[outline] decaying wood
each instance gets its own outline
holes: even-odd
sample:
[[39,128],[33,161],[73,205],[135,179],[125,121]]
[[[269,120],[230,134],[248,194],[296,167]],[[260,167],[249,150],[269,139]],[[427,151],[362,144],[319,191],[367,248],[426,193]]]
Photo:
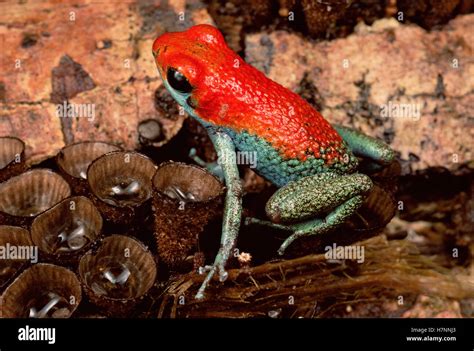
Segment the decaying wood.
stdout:
[[229,278],[225,284],[215,282],[209,290],[206,301],[198,302],[193,297],[204,277],[194,274],[182,276],[172,281],[166,290],[158,317],[251,317],[266,316],[273,311],[292,311],[291,316],[317,316],[315,305],[324,306],[329,299],[334,303],[353,304],[363,301],[381,301],[394,302],[401,296],[408,296],[412,294],[423,294],[456,299],[474,298],[474,283],[468,274],[455,276],[426,257],[419,254],[413,245],[405,241],[388,241],[383,235],[358,243],[365,248],[365,261],[360,264],[350,260],[331,262],[326,259],[324,254],[306,256],[290,260],[272,262],[246,269],[233,269],[229,271]]

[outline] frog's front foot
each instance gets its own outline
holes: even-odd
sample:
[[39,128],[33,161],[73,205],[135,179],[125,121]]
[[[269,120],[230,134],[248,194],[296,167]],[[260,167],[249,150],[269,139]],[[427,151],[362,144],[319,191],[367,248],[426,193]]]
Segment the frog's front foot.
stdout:
[[198,272],[201,275],[205,273],[210,272],[213,267],[214,266],[208,265],[204,266],[199,267]]
[[217,161],[211,162],[207,162],[198,156],[197,157],[197,152],[195,148],[191,148],[189,152],[188,157],[190,158],[200,166],[206,169],[217,177],[222,181],[224,180],[224,175],[222,167],[219,165]]
[[219,278],[220,282],[224,282],[227,279],[228,275],[227,271],[225,269],[223,264],[215,264],[213,265],[209,265],[202,267],[199,268],[199,274],[203,274],[207,272],[209,272],[208,273],[195,296],[196,299],[201,300],[205,298],[205,291],[210,282],[217,271],[219,272]]

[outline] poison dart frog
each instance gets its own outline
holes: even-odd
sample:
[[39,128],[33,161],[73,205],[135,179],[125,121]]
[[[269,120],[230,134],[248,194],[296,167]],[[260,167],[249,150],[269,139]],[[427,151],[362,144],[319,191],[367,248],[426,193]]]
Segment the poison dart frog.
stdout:
[[373,186],[371,179],[366,175],[358,172],[358,157],[369,158],[378,168],[390,164],[394,159],[394,152],[383,142],[346,127],[331,124],[316,110],[300,96],[268,78],[261,72],[247,63],[227,46],[221,32],[212,25],[197,25],[181,32],[168,32],[158,37],[154,42],[152,50],[163,84],[172,96],[188,113],[205,127],[217,152],[220,167],[227,187],[224,210],[220,248],[212,265],[202,268],[208,272],[196,296],[197,300],[204,298],[206,288],[217,271],[221,282],[227,278],[225,267],[237,240],[241,222],[243,190],[236,163],[221,160],[235,160],[235,151],[256,153],[256,172],[277,186],[277,190],[268,201],[265,208],[269,221],[247,218],[245,224],[258,223],[291,231],[277,253],[282,254],[295,239],[305,236],[325,234],[335,229],[356,212]]

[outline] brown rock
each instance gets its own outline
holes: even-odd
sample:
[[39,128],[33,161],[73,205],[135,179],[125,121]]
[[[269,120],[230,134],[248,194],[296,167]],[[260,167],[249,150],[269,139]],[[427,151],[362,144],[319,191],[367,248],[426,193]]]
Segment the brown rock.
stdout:
[[[4,39],[2,69],[5,85],[7,102],[28,101],[36,101],[48,99],[51,92],[51,70],[59,64],[61,56],[68,55],[75,61],[79,62],[98,86],[128,79],[128,71],[116,69],[119,59],[131,58],[132,47],[128,40],[136,25],[137,16],[126,3],[92,5],[86,4],[79,6],[61,6],[45,3],[27,3],[25,4],[10,4],[8,12],[0,17],[1,22],[10,25],[2,28]],[[108,50],[97,50],[97,42],[109,39],[113,44]],[[35,42],[30,41],[29,45],[24,46],[25,36],[36,37]],[[19,68],[14,67],[17,59],[21,60]]]
[[[54,155],[66,143],[88,140],[100,140],[116,143],[131,150],[140,146],[138,128],[141,122],[152,119],[159,123],[164,136],[153,146],[161,146],[177,133],[181,127],[185,114],[170,117],[155,107],[155,92],[161,85],[151,52],[152,43],[157,36],[167,30],[182,30],[194,24],[212,22],[201,1],[172,0],[167,2],[107,3],[85,3],[78,5],[59,5],[55,3],[29,3],[9,4],[0,15],[0,39],[2,46],[0,89],[0,136],[9,135],[22,138],[27,143],[27,157],[31,156],[30,162],[35,162]],[[56,113],[59,104],[66,99],[74,106],[81,104],[95,115],[67,116],[60,119]],[[182,22],[179,17],[181,11],[185,15]]]
[[52,69],[52,91],[51,100],[53,103],[60,104],[70,98],[75,97],[79,92],[90,90],[94,88],[95,84],[87,72],[82,67],[82,66],[72,60],[68,55],[64,55],[60,60],[60,62],[58,66]]
[[60,120],[56,115],[54,105],[47,103],[40,103],[36,104],[20,104],[4,105],[0,107],[0,135],[15,136],[26,141],[26,158],[29,163],[43,160],[44,156],[50,154],[64,146],[63,137]]
[[446,299],[438,297],[431,297],[424,295],[419,295],[414,305],[408,310],[403,313],[402,317],[405,318],[462,318],[462,316],[459,302],[458,301]]
[[[468,109],[474,105],[474,64],[470,58],[472,54],[474,15],[460,16],[451,22],[442,30],[430,33],[414,25],[400,25],[393,19],[386,19],[376,22],[370,27],[359,25],[356,33],[346,38],[314,44],[296,35],[280,31],[269,34],[262,33],[247,36],[246,47],[246,60],[268,74],[270,78],[307,97],[300,87],[312,82],[316,90],[309,93],[321,108],[322,113],[331,123],[339,123],[356,128],[370,135],[384,139],[400,154],[405,174],[430,167],[441,166],[453,170],[473,159],[473,146],[474,126]],[[403,114],[400,107],[408,109]],[[262,41],[267,46],[262,48]]]

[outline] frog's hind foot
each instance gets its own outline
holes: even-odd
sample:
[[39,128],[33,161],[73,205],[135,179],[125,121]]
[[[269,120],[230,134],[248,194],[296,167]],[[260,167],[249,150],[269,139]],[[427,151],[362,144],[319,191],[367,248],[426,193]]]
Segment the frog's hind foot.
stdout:
[[364,196],[359,195],[353,197],[337,207],[324,218],[325,219],[318,218],[299,223],[291,224],[278,224],[268,221],[250,217],[246,218],[244,224],[249,225],[255,224],[265,226],[274,229],[293,232],[283,243],[278,250],[278,255],[283,255],[288,247],[296,240],[301,237],[318,235],[327,233],[337,228],[361,206],[364,200]]
[[278,255],[283,255],[288,247],[297,239],[303,237],[324,234],[336,229],[341,225],[363,204],[364,196],[358,195],[348,200],[341,205],[337,207],[323,219],[316,219],[293,225],[293,234],[288,237],[283,243],[278,250]]
[[[276,191],[268,201],[266,207],[266,213],[273,223],[271,227],[293,231],[291,235],[285,240],[278,251],[281,256],[285,251],[297,238],[312,235],[325,234],[339,227],[359,209],[373,185],[371,179],[365,175],[359,173],[344,175],[340,175],[332,173],[325,173],[306,177],[290,183]],[[250,222],[270,225],[263,221],[249,220]]]
[[244,225],[248,226],[250,225],[254,225],[254,224],[268,227],[272,229],[288,231],[293,231],[292,227],[290,225],[286,225],[274,223],[273,222],[252,217],[246,217],[244,221]]

